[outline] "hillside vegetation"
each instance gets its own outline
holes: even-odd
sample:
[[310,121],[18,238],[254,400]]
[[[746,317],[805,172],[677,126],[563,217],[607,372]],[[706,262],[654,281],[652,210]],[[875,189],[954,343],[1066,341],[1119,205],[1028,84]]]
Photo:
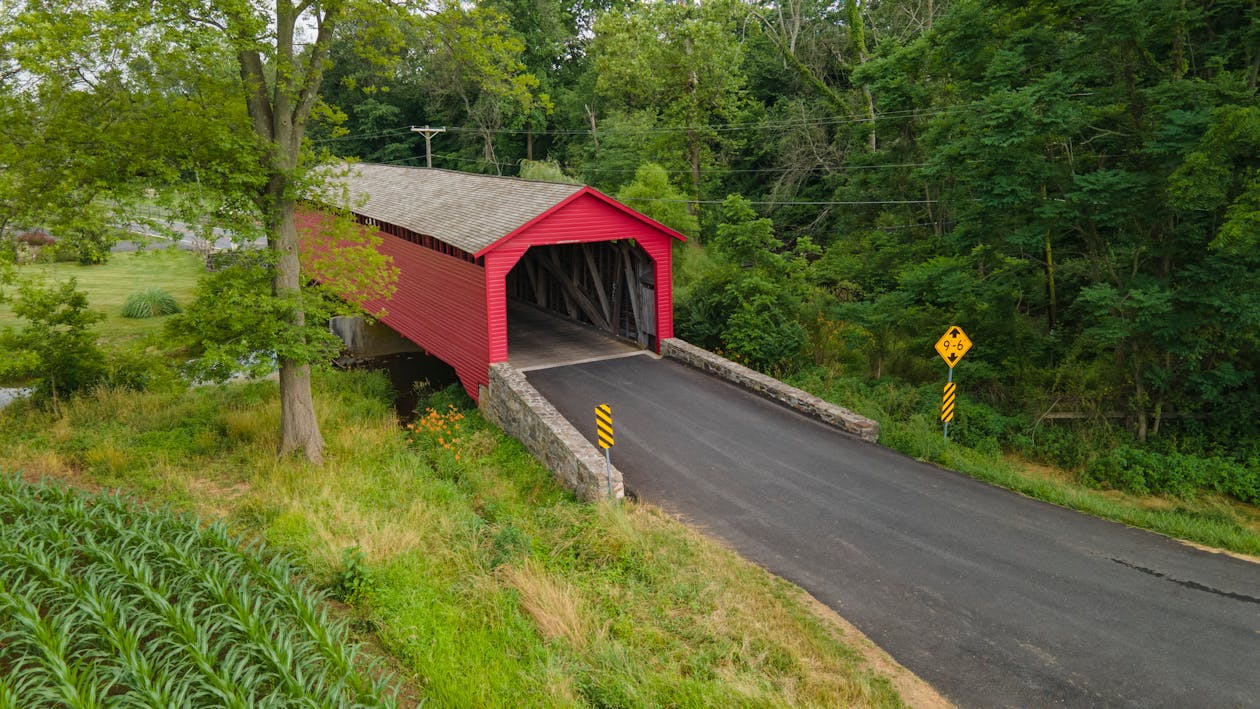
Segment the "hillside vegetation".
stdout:
[[63,404],[59,415],[18,404],[0,412],[0,467],[86,489],[121,488],[127,494],[197,512],[294,556],[315,580],[349,604],[352,627],[375,638],[399,662],[399,673],[426,700],[440,706],[781,706],[899,706],[897,691],[865,660],[866,641],[830,621],[802,592],[692,532],[657,510],[634,503],[589,505],[578,503],[516,443],[485,423],[465,399],[442,393],[424,402],[433,411],[410,429],[400,430],[390,406],[391,394],[382,376],[364,373],[335,373],[316,379],[331,460],[321,468],[276,456],[278,404],[275,383],[267,382],[162,394],[104,390]]
[[[441,3],[423,12],[388,3],[306,4],[280,18],[262,6],[217,6],[214,17],[190,17],[177,2],[103,9],[85,0],[61,0],[0,18],[0,109],[10,129],[0,136],[0,261],[18,252],[18,232],[44,223],[69,247],[91,251],[109,218],[154,205],[192,224],[257,238],[265,231],[278,270],[219,282],[183,320],[206,379],[241,361],[298,372],[327,358],[333,345],[321,318],[345,305],[306,286],[287,226],[298,194],[329,173],[305,170],[346,157],[412,166],[427,162],[425,140],[410,126],[446,126],[432,141],[434,166],[448,169],[586,182],[692,237],[676,254],[676,332],[694,343],[824,393],[880,391],[892,421],[915,424],[918,436],[938,417],[945,368],[931,345],[949,326],[962,326],[976,345],[955,370],[959,407],[950,433],[967,452],[1019,459],[1064,471],[1067,483],[1197,508],[1205,499],[1232,523],[1251,514],[1260,489],[1260,170],[1260,16],[1252,0],[1051,0],[1035,3],[974,0],[846,0],[839,2],[572,3],[560,0]],[[342,293],[386,295],[392,273],[363,233],[339,251]],[[302,375],[286,378],[288,437],[281,445],[320,458],[320,440]],[[276,32],[262,52],[252,28],[297,20],[327,27],[317,54],[292,50],[290,32]],[[285,77],[270,95],[295,112],[273,124],[258,94],[242,90],[243,75],[262,83]],[[132,31],[148,24],[172,28],[169,36]],[[41,42],[50,27],[77,42]],[[114,70],[119,52],[132,57],[127,73]],[[270,132],[275,125],[294,127],[288,138]],[[109,72],[109,83],[82,79]]]

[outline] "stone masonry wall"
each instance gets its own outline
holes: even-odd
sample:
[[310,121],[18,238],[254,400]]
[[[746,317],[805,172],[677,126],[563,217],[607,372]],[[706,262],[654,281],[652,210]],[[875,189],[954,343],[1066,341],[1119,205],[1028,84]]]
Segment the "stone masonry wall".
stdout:
[[[554,473],[561,483],[585,501],[592,502],[609,496],[609,477],[605,473],[604,453],[591,443],[550,404],[526,379],[525,375],[504,362],[490,365],[489,389],[483,389],[479,398],[479,407],[484,415],[510,435],[520,440],[533,455]],[[615,499],[625,496],[621,471],[611,467],[611,490]]]
[[876,442],[879,435],[879,426],[877,422],[831,403],[773,378],[755,371],[676,338],[661,340],[660,355],[710,373],[841,429],[869,442]]

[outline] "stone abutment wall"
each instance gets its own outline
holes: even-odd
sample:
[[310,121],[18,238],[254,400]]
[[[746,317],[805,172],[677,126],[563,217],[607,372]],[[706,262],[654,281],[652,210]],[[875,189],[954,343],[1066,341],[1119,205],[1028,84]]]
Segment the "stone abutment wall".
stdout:
[[872,443],[877,441],[879,434],[879,424],[875,421],[813,395],[676,338],[662,339],[660,355],[712,374],[778,402],[790,408],[820,420]]
[[490,365],[488,389],[483,388],[479,397],[479,407],[486,418],[523,443],[532,454],[554,473],[561,483],[588,503],[611,496],[619,499],[625,495],[621,472],[612,466],[611,477],[605,474],[605,459],[603,453],[591,443],[540,394],[526,379],[522,373],[504,362]]

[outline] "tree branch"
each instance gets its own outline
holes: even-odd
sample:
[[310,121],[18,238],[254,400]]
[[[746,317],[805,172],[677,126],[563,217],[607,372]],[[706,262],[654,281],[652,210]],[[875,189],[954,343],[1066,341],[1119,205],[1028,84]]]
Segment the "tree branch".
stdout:
[[226,33],[229,29],[225,24],[211,18],[195,15],[190,12],[186,12],[184,17],[194,24],[201,24],[216,28],[217,29]]
[[311,51],[296,105],[294,109],[293,120],[294,125],[304,125],[317,99],[329,51],[340,13],[340,3],[326,9],[323,16],[319,18],[317,36]]
[[267,96],[266,81],[262,60],[258,50],[239,50],[238,55],[238,62],[248,110],[256,135],[270,142],[274,138],[272,108]]

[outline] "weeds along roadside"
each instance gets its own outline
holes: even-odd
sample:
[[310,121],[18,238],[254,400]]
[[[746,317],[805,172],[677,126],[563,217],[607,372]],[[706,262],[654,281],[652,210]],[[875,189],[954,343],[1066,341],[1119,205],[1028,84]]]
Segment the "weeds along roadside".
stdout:
[[[1061,435],[1043,432],[1040,442],[1022,435],[1021,422],[979,402],[960,397],[950,441],[945,441],[935,409],[939,402],[939,387],[914,387],[891,379],[873,383],[833,376],[818,368],[792,377],[790,381],[801,388],[879,421],[881,428],[880,444],[914,457],[1033,498],[1191,542],[1247,555],[1260,556],[1260,507],[1214,490],[1213,485],[1240,491],[1244,498],[1260,493],[1260,466],[1188,456],[1130,453],[1128,457],[1153,469],[1168,461],[1181,462],[1185,475],[1166,482],[1160,494],[1151,494],[1149,485],[1134,493],[1120,474],[1107,475],[1109,461],[1128,450],[1103,430]],[[1230,488],[1220,484],[1224,475],[1242,476],[1241,483],[1229,479]],[[1050,466],[1030,463],[1034,458],[1049,459]],[[1149,472],[1142,480],[1158,480]],[[1127,458],[1125,471],[1134,469]]]
[[521,446],[484,422],[459,392],[443,391],[427,398],[416,430],[400,431],[393,416],[389,386],[380,376],[355,372],[320,375],[316,384],[329,461],[322,468],[275,458],[278,407],[275,385],[268,382],[162,393],[103,391],[65,403],[58,417],[22,406],[0,413],[0,466],[66,480],[83,487],[121,488],[140,497],[227,520],[234,530],[256,536],[296,556],[318,582],[346,600],[356,629],[373,634],[415,680],[423,696],[438,705],[525,705],[640,704],[671,705],[899,705],[890,681],[872,672],[857,648],[860,641],[818,615],[802,593],[643,505],[580,505]]

